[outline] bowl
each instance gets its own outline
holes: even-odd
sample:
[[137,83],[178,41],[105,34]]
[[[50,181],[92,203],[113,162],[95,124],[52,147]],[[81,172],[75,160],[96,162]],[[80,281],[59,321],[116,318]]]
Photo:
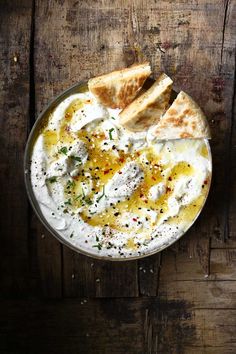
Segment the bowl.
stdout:
[[[29,135],[25,150],[24,161],[24,169],[25,183],[28,196],[33,209],[38,218],[41,222],[52,235],[63,244],[67,246],[76,252],[95,258],[104,260],[115,261],[123,261],[140,259],[157,253],[168,247],[182,237],[195,222],[202,210],[206,201],[210,189],[212,172],[209,177],[208,189],[205,195],[205,198],[201,208],[194,219],[183,232],[177,236],[175,236],[155,249],[139,256],[133,256],[124,258],[120,257],[115,257],[101,256],[89,253],[81,248],[75,246],[62,237],[48,222],[42,213],[38,202],[34,194],[33,189],[31,184],[30,171],[31,157],[34,144],[40,131],[44,127],[49,115],[59,103],[72,94],[86,92],[88,89],[87,82],[79,82],[67,89],[49,103],[47,106],[39,115],[33,126]],[[205,139],[211,166],[212,169],[212,156],[209,141]],[[174,91],[172,96],[177,96]]]

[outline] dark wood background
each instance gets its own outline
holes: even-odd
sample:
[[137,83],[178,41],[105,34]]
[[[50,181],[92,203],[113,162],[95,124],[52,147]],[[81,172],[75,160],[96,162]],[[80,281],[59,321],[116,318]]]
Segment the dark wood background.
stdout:
[[[236,163],[235,82],[236,0],[168,0],[102,1],[80,0],[0,0],[0,147],[1,229],[0,258],[1,268],[0,291],[0,354],[40,354],[45,353],[88,354],[219,353],[236,353]],[[80,80],[146,59],[150,61],[155,74],[164,71],[174,79],[176,89],[184,89],[198,101],[208,115],[213,137],[211,142],[214,167],[213,183],[208,201],[198,221],[182,239],[164,252],[142,260],[119,263],[102,262],[75,253],[55,240],[39,223],[28,203],[23,180],[23,155],[28,134],[38,114],[49,101],[63,90]]]

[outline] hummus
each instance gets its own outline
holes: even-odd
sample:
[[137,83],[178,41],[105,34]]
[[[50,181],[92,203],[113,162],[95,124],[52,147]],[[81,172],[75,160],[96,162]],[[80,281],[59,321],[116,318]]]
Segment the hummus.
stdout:
[[90,254],[103,257],[124,258],[134,257],[153,252],[159,248],[172,242],[189,228],[201,209],[206,197],[211,173],[211,160],[209,155],[207,139],[186,139],[163,141],[156,140],[152,134],[153,126],[146,132],[132,133],[121,126],[118,119],[119,109],[108,109],[99,104],[89,92],[70,95],[57,106],[49,116],[34,145],[31,162],[31,184],[42,213],[47,221],[56,232],[75,247]]

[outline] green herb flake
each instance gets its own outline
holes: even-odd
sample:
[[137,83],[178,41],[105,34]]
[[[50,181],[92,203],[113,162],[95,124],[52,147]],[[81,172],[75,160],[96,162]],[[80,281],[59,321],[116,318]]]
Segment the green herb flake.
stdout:
[[110,140],[113,140],[112,133],[114,130],[114,128],[111,128],[109,131],[109,136]]
[[97,244],[92,246],[94,248],[98,248],[98,250],[101,250],[102,248],[102,244],[100,243]]
[[76,201],[79,200],[82,196],[82,194],[79,195],[73,199]]
[[115,120],[115,117],[111,117],[111,119]]
[[85,203],[89,205],[92,205],[93,203],[91,199],[89,198],[84,198]]
[[67,155],[68,149],[67,151],[67,147],[63,146],[65,147],[62,147],[59,151],[59,153],[66,155]]
[[69,199],[63,204],[68,205],[73,205],[71,203],[71,199]]
[[69,189],[75,187],[75,181],[74,180],[70,181],[72,180],[68,180],[67,183],[67,189]]
[[69,237],[72,238],[73,238],[74,234],[74,232],[72,232]]
[[53,176],[55,177],[52,177],[48,178],[48,181],[51,183],[53,183],[57,182],[57,177]]
[[82,163],[81,158],[79,156],[75,156],[74,155],[70,156],[71,159],[76,161],[79,162],[80,166]]
[[82,190],[82,195],[84,199],[85,197],[85,193],[83,188],[81,188]]
[[103,186],[103,194],[99,197],[98,197],[96,201],[99,202],[105,195],[105,186]]

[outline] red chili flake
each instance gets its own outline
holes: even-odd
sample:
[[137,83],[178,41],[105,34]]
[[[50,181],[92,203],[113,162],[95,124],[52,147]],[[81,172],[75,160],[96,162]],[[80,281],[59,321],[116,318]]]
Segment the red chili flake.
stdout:
[[144,201],[147,205],[148,201],[147,200]]
[[166,189],[166,192],[170,192],[171,190],[170,186],[169,188],[168,186]]
[[167,179],[170,181],[172,181],[172,177],[171,176]]
[[140,152],[135,153],[138,155],[136,156],[140,156]]
[[152,178],[155,182],[156,180],[156,178],[152,176]]
[[207,179],[206,181],[205,179],[204,184],[207,185],[208,183]]
[[109,173],[109,170],[105,170],[104,172],[104,176],[105,175]]
[[118,174],[122,174],[122,171],[119,171]]
[[90,103],[91,101],[92,100],[87,100],[86,103]]
[[145,195],[142,194],[140,194],[140,198],[141,198]]
[[124,157],[122,157],[118,160],[122,163],[125,161]]
[[137,219],[135,218],[131,219],[136,222],[137,222]]

